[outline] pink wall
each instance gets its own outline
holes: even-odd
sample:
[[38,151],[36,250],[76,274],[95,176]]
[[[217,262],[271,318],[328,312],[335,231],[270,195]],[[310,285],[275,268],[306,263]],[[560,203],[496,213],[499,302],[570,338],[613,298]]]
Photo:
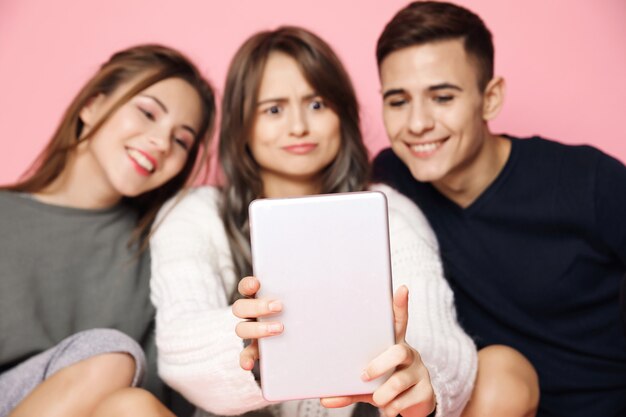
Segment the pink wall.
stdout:
[[[198,0],[160,1],[134,0],[76,1],[0,0],[0,124],[3,134],[0,150],[0,183],[14,182],[47,141],[66,105],[86,78],[115,50],[140,42],[159,42],[179,48],[195,59],[220,91],[228,62],[236,48],[252,32],[285,24],[298,24],[314,30],[335,47],[353,77],[362,106],[363,126],[368,147],[374,153],[387,144],[380,116],[380,104],[374,51],[376,39],[384,25],[406,1],[400,0],[316,0],[233,0],[229,2]],[[494,130],[522,135],[537,133],[569,143],[590,143],[626,162],[626,1],[622,0],[510,0],[458,0],[482,16],[495,35],[496,51],[496,72],[508,80],[508,93],[505,109],[493,125]]]

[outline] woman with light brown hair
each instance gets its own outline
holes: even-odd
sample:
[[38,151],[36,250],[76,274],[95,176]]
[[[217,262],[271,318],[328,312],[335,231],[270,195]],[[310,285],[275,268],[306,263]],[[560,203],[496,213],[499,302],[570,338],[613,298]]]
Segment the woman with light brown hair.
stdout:
[[69,106],[50,142],[21,181],[0,190],[0,234],[4,237],[0,245],[0,333],[3,339],[0,351],[0,416],[120,415],[120,406],[134,415],[172,415],[147,392],[123,389],[139,385],[143,377],[145,360],[142,348],[150,343],[154,310],[149,299],[149,280],[150,257],[147,240],[156,214],[164,202],[181,190],[194,174],[197,157],[205,153],[215,117],[213,90],[194,65],[178,51],[160,45],[143,45],[116,52],[84,86]]
[[[165,381],[199,407],[217,415],[235,415],[271,405],[262,396],[252,368],[258,356],[255,339],[282,333],[282,323],[265,324],[248,320],[281,310],[281,300],[239,299],[238,286],[243,296],[253,297],[260,286],[251,269],[248,205],[255,198],[297,196],[376,189],[385,192],[389,205],[393,274],[396,345],[381,354],[367,370],[366,378],[374,378],[388,370],[393,374],[373,395],[286,402],[272,405],[269,411],[282,416],[324,415],[349,416],[355,402],[371,402],[386,415],[429,415],[437,405],[437,415],[459,415],[471,392],[476,370],[476,350],[456,321],[451,291],[445,282],[433,233],[416,206],[386,186],[368,186],[369,168],[367,152],[360,132],[358,102],[349,77],[332,49],[316,35],[302,28],[285,27],[252,35],[239,49],[230,64],[223,99],[219,154],[223,176],[219,187],[201,187],[188,193],[172,210],[168,205],[162,211],[169,214],[152,237],[152,298],[157,310],[157,340],[159,373]],[[254,340],[245,350],[242,338]]]

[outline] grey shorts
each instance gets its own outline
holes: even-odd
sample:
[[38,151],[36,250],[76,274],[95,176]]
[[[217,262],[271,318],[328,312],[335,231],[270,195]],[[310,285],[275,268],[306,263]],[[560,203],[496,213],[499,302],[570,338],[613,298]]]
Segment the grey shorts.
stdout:
[[63,340],[55,346],[21,363],[0,376],[0,417],[5,417],[39,384],[61,369],[68,367],[80,361],[99,355],[109,353],[128,353],[135,359],[136,368],[132,386],[140,385],[144,375],[146,361],[143,351],[136,341],[119,331],[110,329],[92,329],[77,333]]

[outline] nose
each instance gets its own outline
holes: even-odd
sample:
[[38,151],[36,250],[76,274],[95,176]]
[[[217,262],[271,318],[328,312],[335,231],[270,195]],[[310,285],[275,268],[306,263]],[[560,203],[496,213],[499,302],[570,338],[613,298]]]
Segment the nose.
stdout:
[[308,127],[308,122],[304,110],[298,106],[293,106],[295,107],[290,121],[290,135],[294,137],[299,138],[306,136],[309,132]]
[[433,129],[434,125],[434,119],[429,109],[425,106],[419,103],[414,102],[411,107],[411,111],[409,115],[408,128],[410,133],[418,136],[423,134]]
[[159,152],[164,153],[168,153],[171,147],[170,133],[165,131],[157,130],[150,132],[148,141],[153,148]]

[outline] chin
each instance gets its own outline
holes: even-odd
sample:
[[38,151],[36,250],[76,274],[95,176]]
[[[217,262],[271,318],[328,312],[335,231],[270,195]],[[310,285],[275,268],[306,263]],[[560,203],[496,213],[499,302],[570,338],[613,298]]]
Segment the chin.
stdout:
[[425,183],[430,182],[434,182],[440,180],[443,176],[442,174],[433,170],[424,169],[424,167],[418,167],[420,168],[410,166],[409,169],[414,179],[420,182],[424,182]]
[[121,196],[122,197],[130,198],[137,197],[147,191],[145,190],[141,190],[136,188],[132,188],[127,185],[129,184],[125,184],[125,185],[118,187],[117,186],[117,190]]

